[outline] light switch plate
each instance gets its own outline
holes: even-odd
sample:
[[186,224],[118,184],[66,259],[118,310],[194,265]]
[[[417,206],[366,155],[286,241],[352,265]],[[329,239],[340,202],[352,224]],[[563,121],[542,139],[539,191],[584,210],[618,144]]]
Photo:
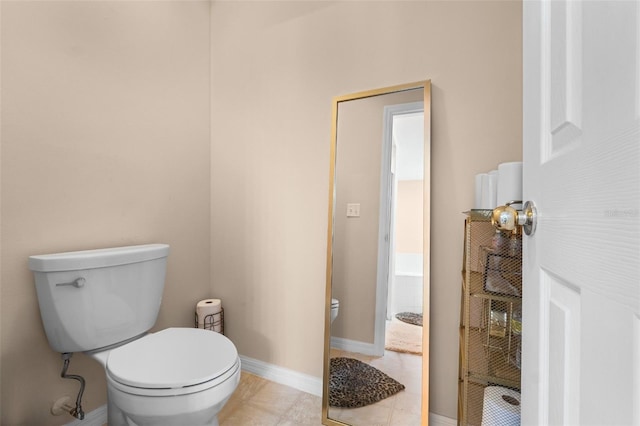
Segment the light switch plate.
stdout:
[[360,204],[358,203],[348,203],[347,206],[347,217],[360,217]]

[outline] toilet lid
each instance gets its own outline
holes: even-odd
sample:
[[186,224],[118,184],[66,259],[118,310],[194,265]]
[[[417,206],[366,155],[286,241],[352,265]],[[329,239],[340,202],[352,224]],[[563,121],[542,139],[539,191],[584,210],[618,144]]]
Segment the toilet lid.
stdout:
[[118,382],[125,385],[148,389],[177,388],[194,385],[212,380],[228,371],[237,363],[238,355],[236,348],[228,338],[216,332],[192,328],[170,328],[146,336],[111,351],[107,359],[106,368],[111,377]]
[[333,308],[333,306],[337,306],[339,305],[339,301],[337,299],[333,298],[332,297],[331,304]]

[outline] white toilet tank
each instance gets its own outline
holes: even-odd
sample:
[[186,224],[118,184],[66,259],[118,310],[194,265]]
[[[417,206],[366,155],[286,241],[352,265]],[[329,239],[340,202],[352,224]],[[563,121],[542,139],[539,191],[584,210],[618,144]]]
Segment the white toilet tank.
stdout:
[[50,346],[57,352],[82,352],[96,349],[122,342],[146,332],[155,324],[160,307],[165,280],[166,264],[169,248],[165,243],[30,256],[29,269],[33,271],[42,320]]

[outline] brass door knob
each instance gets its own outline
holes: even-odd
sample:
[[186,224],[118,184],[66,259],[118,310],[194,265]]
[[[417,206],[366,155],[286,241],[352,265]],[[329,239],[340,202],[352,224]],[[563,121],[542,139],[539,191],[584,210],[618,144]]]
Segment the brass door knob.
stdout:
[[530,201],[525,202],[522,211],[518,211],[510,205],[522,203],[518,201],[513,201],[504,206],[500,206],[494,209],[491,216],[491,222],[498,230],[511,231],[515,230],[517,226],[522,226],[525,234],[530,236],[535,233],[537,217],[537,212],[534,203]]

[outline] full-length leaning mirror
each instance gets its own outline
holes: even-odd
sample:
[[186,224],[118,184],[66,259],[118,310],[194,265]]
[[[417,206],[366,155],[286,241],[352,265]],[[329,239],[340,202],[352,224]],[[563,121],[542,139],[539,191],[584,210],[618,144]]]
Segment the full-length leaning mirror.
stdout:
[[429,80],[374,90],[334,98],[331,149],[324,362],[322,416],[324,425],[399,425],[428,423],[429,278],[430,192],[430,107],[431,87]]

